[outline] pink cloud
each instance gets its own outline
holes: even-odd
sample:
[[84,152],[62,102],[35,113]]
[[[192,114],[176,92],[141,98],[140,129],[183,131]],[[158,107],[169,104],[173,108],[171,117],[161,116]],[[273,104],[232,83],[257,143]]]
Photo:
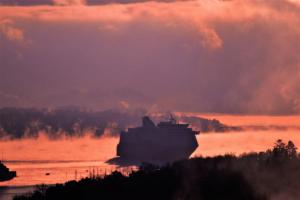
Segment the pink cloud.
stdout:
[[[300,49],[300,3],[292,1],[248,0],[216,1],[200,0],[198,1],[152,2],[90,6],[34,6],[30,7],[0,6],[0,32],[9,40],[29,40],[33,42],[27,49],[22,49],[28,68],[35,66],[30,75],[39,70],[45,78],[35,78],[39,81],[49,78],[54,67],[60,69],[54,74],[52,94],[64,87],[71,91],[73,88],[86,89],[86,93],[77,97],[74,92],[65,98],[65,102],[78,98],[81,103],[85,97],[88,103],[95,97],[95,104],[105,104],[103,99],[109,94],[97,96],[89,89],[97,87],[102,91],[117,90],[121,87],[133,88],[138,103],[145,96],[150,96],[154,104],[181,110],[192,110],[222,112],[273,113],[291,113],[300,112],[300,73],[300,59],[298,53]],[[132,105],[122,92],[115,102],[125,101]],[[72,5],[78,1],[59,1],[66,5]],[[59,102],[62,98],[54,93],[52,98]],[[45,95],[44,99],[50,99],[51,95]],[[114,101],[106,100],[107,105]],[[35,87],[28,83],[30,89]],[[66,94],[65,90],[58,94]],[[62,68],[69,69],[62,72]],[[60,81],[61,87],[56,85]],[[16,82],[21,78],[17,76]]]

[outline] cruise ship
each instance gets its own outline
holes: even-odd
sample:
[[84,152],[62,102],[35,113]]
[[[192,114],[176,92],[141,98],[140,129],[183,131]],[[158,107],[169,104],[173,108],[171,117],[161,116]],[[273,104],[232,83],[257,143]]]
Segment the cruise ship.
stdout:
[[169,121],[161,122],[156,125],[148,116],[144,116],[142,122],[142,127],[130,128],[129,127],[128,131],[122,131],[120,135],[120,140],[117,146],[117,156],[124,159],[128,160],[149,161],[172,161],[189,158],[191,154],[195,151],[198,146],[198,143],[195,135],[200,133],[189,128],[189,124],[181,124],[177,123],[175,119],[171,116]]

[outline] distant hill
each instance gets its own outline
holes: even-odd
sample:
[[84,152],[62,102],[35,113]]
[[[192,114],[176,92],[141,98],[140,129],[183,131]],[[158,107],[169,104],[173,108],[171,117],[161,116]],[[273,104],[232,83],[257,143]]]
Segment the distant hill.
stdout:
[[23,6],[40,5],[49,5],[53,4],[53,1],[51,0],[0,0],[0,5],[19,5]]
[[80,136],[89,131],[93,132],[95,136],[101,136],[108,128],[113,136],[113,134],[118,134],[119,130],[125,128],[129,124],[135,123],[136,115],[131,115],[133,114],[113,110],[109,110],[98,112],[94,112],[86,110],[63,108],[52,110],[44,109],[22,108],[4,108],[0,110],[0,129],[1,137],[7,137],[13,139],[27,137],[36,137],[42,131],[52,138],[58,137],[63,134],[69,136]]
[[202,132],[220,132],[237,131],[241,131],[242,129],[242,127],[234,126],[229,126],[222,123],[219,120],[215,119],[208,119],[200,117],[186,116],[185,115],[178,117],[178,119],[183,122],[188,123],[193,127],[194,127]]
[[[14,139],[26,137],[37,137],[40,132],[44,132],[51,138],[56,138],[62,135],[71,136],[81,136],[88,132],[92,132],[97,137],[102,135],[105,133],[113,136],[118,135],[120,131],[130,127],[141,125],[141,117],[148,113],[144,110],[116,110],[94,111],[72,107],[64,107],[66,108],[48,109],[22,108],[4,108],[0,109],[0,138],[5,138]],[[237,130],[240,128],[227,126],[215,119],[211,120],[203,118],[184,116],[176,116],[177,120],[183,123],[188,123],[196,130],[203,132],[224,132],[232,130]],[[167,114],[155,115],[155,114],[150,117],[156,122],[169,119]]]
[[[0,5],[12,5],[25,6],[29,6],[46,5],[54,5],[54,0],[0,0]],[[146,2],[148,0],[85,0],[87,6],[88,5],[99,5],[115,3],[120,3],[124,4],[129,3]],[[165,2],[172,2],[172,0],[158,0],[156,1]]]

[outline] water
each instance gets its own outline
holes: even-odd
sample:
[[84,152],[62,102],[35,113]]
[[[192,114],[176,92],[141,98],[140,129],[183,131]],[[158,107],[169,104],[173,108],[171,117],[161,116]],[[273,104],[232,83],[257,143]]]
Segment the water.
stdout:
[[[116,155],[116,146],[118,142],[118,138],[106,137],[96,139],[88,135],[82,138],[65,138],[58,140],[49,140],[42,133],[38,139],[27,139],[12,141],[0,141],[0,149],[1,157],[5,160],[5,164],[12,170],[16,170],[18,177],[12,180],[0,183],[0,199],[7,200],[11,199],[13,195],[31,191],[34,185],[41,184],[48,184],[63,183],[69,180],[79,179],[93,175],[100,175],[107,174],[118,167],[104,162]],[[198,141],[200,145],[192,156],[213,156],[227,153],[240,154],[255,151],[264,151],[272,146],[277,139],[282,139],[285,141],[292,140],[300,148],[300,132],[298,129],[288,128],[284,131],[275,130],[253,131],[250,130],[241,132],[219,133],[201,134],[197,136]],[[263,125],[267,126],[271,125],[298,126],[300,123],[300,116],[279,117],[259,116],[244,116],[212,115],[204,115],[208,118],[216,118],[229,125]]]
[[63,138],[59,140],[50,140],[45,136],[42,133],[38,139],[27,139],[11,141],[0,141],[0,149],[5,165],[11,169],[17,171],[17,177],[9,181],[4,182],[0,182],[0,200],[10,200],[16,194],[28,192],[33,190],[35,185],[40,184],[48,184],[63,183],[67,181],[97,175],[102,175],[107,174],[116,169],[117,166],[106,164],[105,161],[115,156],[115,148],[119,138],[101,138],[96,139],[87,135],[82,138]]
[[76,178],[85,177],[94,172],[100,174],[112,170],[115,166],[106,164],[105,161],[115,156],[115,148],[119,138],[103,138],[97,139],[87,136],[80,138],[69,139],[65,138],[58,140],[49,140],[43,134],[37,139],[27,139],[12,141],[4,141],[0,142],[0,146],[3,153],[4,162],[10,169],[18,171],[17,172],[18,177],[12,180],[6,182],[0,183],[0,186],[24,186],[40,184],[44,183],[47,184],[61,183]]

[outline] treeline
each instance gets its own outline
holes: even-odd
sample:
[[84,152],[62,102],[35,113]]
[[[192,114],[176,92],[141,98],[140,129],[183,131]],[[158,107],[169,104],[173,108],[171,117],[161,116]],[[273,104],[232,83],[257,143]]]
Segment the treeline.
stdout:
[[109,129],[111,135],[118,134],[120,130],[126,128],[127,125],[136,123],[136,113],[134,114],[122,112],[115,110],[111,110],[96,112],[74,108],[64,108],[51,110],[47,109],[19,108],[4,108],[0,110],[0,129],[1,137],[7,137],[13,139],[27,137],[36,137],[41,131],[46,133],[49,137],[54,138],[62,135],[73,136],[80,136],[89,131],[93,133],[96,136],[100,136],[104,133],[105,129]]
[[182,115],[177,117],[179,120],[190,124],[195,127],[195,128],[200,130],[200,131],[205,133],[210,132],[219,132],[238,131],[242,131],[243,129],[242,127],[236,126],[232,126],[226,125],[220,122],[219,120],[215,119],[208,119],[200,117],[188,116]]
[[149,164],[142,165],[139,170],[126,176],[116,171],[110,175],[96,178],[86,178],[79,181],[71,181],[64,184],[58,184],[54,186],[40,186],[34,192],[24,195],[15,197],[14,200],[45,200],[68,199],[72,200],[121,199],[138,199],[151,200],[155,199],[170,200],[175,200],[179,199],[186,200],[254,200],[285,199],[294,200],[299,199],[300,193],[299,189],[300,185],[300,158],[296,151],[297,149],[292,142],[284,143],[279,139],[275,144],[274,148],[265,152],[246,154],[239,157],[231,155],[220,156],[208,158],[196,158],[180,161],[160,167]]
[[[56,138],[62,135],[71,136],[81,136],[87,132],[91,132],[96,137],[103,135],[106,132],[111,135],[118,135],[120,131],[129,127],[141,125],[141,118],[148,113],[144,110],[123,111],[119,110],[93,111],[85,109],[81,109],[74,107],[65,107],[67,108],[51,109],[19,108],[4,108],[0,109],[0,138],[17,139],[25,137],[37,137],[40,132],[44,132],[51,138]],[[237,130],[237,127],[230,127],[223,124],[216,120],[212,120],[201,118],[181,115],[176,117],[179,121],[189,123],[197,130],[203,132],[223,132],[231,130]],[[150,117],[157,122],[168,119],[168,114],[154,114]]]

